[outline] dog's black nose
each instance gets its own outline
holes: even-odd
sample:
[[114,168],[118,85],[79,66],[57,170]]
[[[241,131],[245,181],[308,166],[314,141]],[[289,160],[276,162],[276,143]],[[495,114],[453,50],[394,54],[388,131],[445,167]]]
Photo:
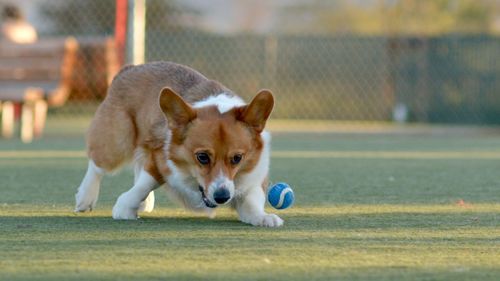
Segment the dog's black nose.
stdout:
[[213,196],[216,203],[221,204],[225,203],[226,202],[230,199],[230,195],[229,191],[225,188],[219,188],[214,194]]

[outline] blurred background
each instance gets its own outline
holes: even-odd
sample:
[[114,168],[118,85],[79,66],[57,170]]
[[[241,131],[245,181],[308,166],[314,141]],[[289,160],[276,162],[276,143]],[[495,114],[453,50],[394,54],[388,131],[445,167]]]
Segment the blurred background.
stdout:
[[210,0],[145,0],[137,1],[115,0],[0,0],[0,8],[11,4],[19,7],[27,21],[37,29],[39,39],[72,36],[79,42],[77,61],[72,77],[71,92],[64,106],[49,108],[48,118],[90,117],[106,94],[106,89],[111,78],[122,65],[134,62],[133,18],[137,16],[136,3],[145,5],[144,61],[166,60],[188,65],[221,82],[248,100],[261,88],[272,89],[278,101],[272,118],[284,119],[345,120],[469,124],[500,124],[500,0],[274,0]]

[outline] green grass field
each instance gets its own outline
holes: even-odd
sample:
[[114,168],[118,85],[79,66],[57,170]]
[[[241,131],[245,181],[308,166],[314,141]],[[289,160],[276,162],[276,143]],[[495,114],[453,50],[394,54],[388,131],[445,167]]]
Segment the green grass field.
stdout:
[[275,124],[271,180],[289,182],[296,192],[296,203],[290,210],[276,211],[285,221],[285,226],[278,229],[257,228],[240,223],[232,210],[220,209],[217,218],[211,220],[184,210],[168,199],[163,190],[157,190],[156,210],[136,221],[112,221],[111,208],[117,196],[131,186],[132,174],[130,168],[104,180],[97,209],[90,213],[76,215],[72,212],[75,192],[85,171],[83,130],[89,120],[67,123],[61,119],[49,123],[46,137],[29,145],[13,140],[0,140],[0,280],[316,280],[500,280],[500,131],[491,129],[426,127],[398,128],[385,125],[363,127],[365,133],[349,130],[343,125],[300,126],[316,129],[314,134],[301,132],[299,126],[288,125],[297,132],[284,132]]

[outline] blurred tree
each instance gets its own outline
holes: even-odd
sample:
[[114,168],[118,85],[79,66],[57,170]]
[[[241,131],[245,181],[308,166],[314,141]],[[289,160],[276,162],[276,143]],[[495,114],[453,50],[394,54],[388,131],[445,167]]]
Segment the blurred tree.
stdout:
[[391,33],[402,34],[428,34],[426,35],[460,32],[471,32],[482,33],[489,32],[499,7],[500,1],[496,0],[371,0],[359,1],[338,0],[334,1],[316,0],[307,2],[300,2],[284,7],[278,13],[285,23],[279,27],[283,32],[292,33],[348,33],[381,34]]
[[495,9],[495,3],[497,8],[500,7],[499,1],[480,1],[468,0],[466,1],[460,1],[459,4],[460,4],[456,12],[458,21],[457,22],[457,29],[463,31],[470,31],[474,32],[479,31],[488,31],[492,23],[498,15],[498,9]]
[[[49,35],[101,35],[105,34],[112,35],[114,31],[115,7],[115,0],[87,0],[83,1],[75,0],[58,1],[48,0],[40,1],[39,8],[42,15],[46,20],[47,27]],[[147,21],[146,25],[148,29],[167,31],[173,31],[182,28],[189,28],[196,25],[196,17],[200,12],[177,1],[147,0]]]
[[472,32],[481,33],[490,32],[489,27],[494,15],[494,11],[493,7],[498,4],[494,1],[460,0],[400,0],[391,5],[384,5],[383,10],[385,22],[385,31],[392,33],[415,34],[432,34],[453,33]]
[[186,28],[192,28],[199,25],[199,19],[200,11],[190,6],[182,5],[183,2],[159,0],[147,0],[147,21],[146,25],[148,29],[166,31],[177,31],[181,30],[185,31]]
[[114,33],[115,0],[95,0],[77,1],[73,0],[63,1],[54,1],[46,0],[39,2],[39,9],[48,26],[46,33],[50,35],[99,35],[106,34],[110,35]]

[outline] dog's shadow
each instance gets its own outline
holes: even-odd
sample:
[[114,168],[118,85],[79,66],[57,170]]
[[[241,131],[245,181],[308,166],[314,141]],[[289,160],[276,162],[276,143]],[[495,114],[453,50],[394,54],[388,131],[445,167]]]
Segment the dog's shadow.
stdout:
[[[181,213],[142,214],[138,220],[114,220],[109,212],[103,212],[76,214],[68,212],[62,212],[49,215],[0,215],[0,229],[6,231],[21,232],[53,230],[70,232],[93,231],[122,231],[126,232],[139,230],[146,231],[181,231],[240,230],[245,231],[251,228],[255,230],[261,228],[254,228],[250,225],[241,222],[235,214],[224,213],[212,219],[204,216]],[[466,226],[483,227],[495,227],[494,218],[498,216],[498,212],[475,212],[471,210],[466,212],[431,212],[427,213],[415,212],[362,213],[345,214],[325,213],[313,213],[309,214],[295,213],[279,214],[285,221],[285,226],[279,229],[290,231],[309,231],[313,229],[317,231],[358,230],[378,229],[412,229],[439,228],[454,229]]]
[[50,216],[0,216],[0,224],[5,231],[13,231],[26,232],[44,230],[55,231],[76,232],[98,230],[103,231],[110,230],[108,231],[118,230],[123,231],[146,230],[178,231],[183,230],[206,229],[219,229],[223,228],[230,229],[239,228],[237,229],[252,227],[243,223],[236,217],[225,216],[211,219],[206,217],[198,216],[177,216],[173,215],[169,216],[149,216],[145,215],[136,220],[114,220],[111,216],[99,215],[94,215],[90,214],[65,214]]

